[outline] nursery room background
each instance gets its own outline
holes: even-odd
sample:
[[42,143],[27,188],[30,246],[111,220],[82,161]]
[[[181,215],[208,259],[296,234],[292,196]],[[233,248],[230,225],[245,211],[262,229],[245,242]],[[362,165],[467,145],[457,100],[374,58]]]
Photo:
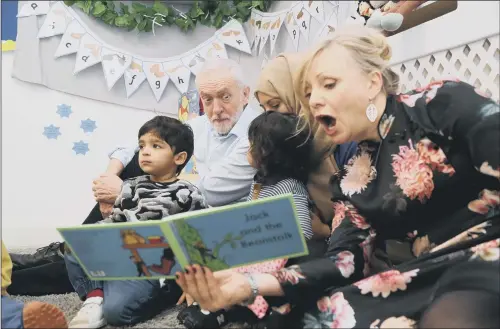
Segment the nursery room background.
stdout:
[[[205,59],[215,56],[228,57],[242,64],[252,88],[263,64],[278,53],[304,50],[356,15],[340,9],[342,1],[273,1],[269,8],[253,8],[250,19],[242,24],[235,20],[222,21],[218,27],[210,27],[200,24],[184,33],[179,26],[158,23],[161,16],[144,14],[154,21],[146,32],[131,31],[104,23],[106,17],[96,18],[87,9],[57,1],[2,1],[2,225],[2,240],[11,249],[36,248],[61,239],[56,227],[80,224],[94,205],[91,181],[106,169],[109,152],[119,145],[135,145],[139,127],[157,113],[185,119],[198,114],[194,82],[196,71]],[[436,16],[416,17],[414,22],[404,22],[402,30],[389,38],[393,49],[392,64],[401,76],[403,91],[425,84],[448,75],[456,76],[478,87],[499,101],[499,1],[447,1],[456,5]],[[181,14],[192,9],[191,1],[169,1]],[[150,7],[157,3],[122,1],[123,6]],[[435,5],[435,1],[428,1],[426,8]],[[250,105],[259,106],[253,98]],[[116,2],[117,11],[123,7]]]

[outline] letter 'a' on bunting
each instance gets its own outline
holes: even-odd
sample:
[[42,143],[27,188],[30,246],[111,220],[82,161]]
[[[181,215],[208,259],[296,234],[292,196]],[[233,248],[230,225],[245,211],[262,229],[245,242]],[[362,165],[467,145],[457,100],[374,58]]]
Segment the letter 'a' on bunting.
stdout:
[[56,58],[67,55],[76,53],[79,49],[80,43],[83,37],[86,33],[86,31],[82,25],[75,19],[69,23],[62,37],[58,47],[55,53]]
[[124,75],[124,79],[127,98],[129,98],[139,87],[146,79],[146,76],[143,69],[143,61],[133,58],[129,67],[125,70]]
[[101,62],[101,55],[102,45],[93,37],[89,34],[86,34],[82,37],[76,57],[74,72],[76,74],[83,70]]

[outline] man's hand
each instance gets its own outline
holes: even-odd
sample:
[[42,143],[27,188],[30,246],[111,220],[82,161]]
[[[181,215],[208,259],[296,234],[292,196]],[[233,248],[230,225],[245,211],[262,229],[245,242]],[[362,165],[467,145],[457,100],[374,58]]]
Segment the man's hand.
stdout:
[[116,175],[108,174],[103,174],[98,178],[93,181],[93,188],[92,188],[96,202],[100,202],[114,204],[120,192],[123,181]]
[[113,204],[111,203],[99,202],[99,206],[101,214],[104,219],[110,216],[112,212],[113,208]]

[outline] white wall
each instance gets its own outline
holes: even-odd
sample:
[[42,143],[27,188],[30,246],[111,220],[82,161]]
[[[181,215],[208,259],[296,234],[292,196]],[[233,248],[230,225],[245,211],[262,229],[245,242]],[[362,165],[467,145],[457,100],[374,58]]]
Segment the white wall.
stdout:
[[[42,86],[22,82],[10,77],[14,53],[2,53],[2,228],[2,240],[10,248],[37,247],[60,239],[55,227],[81,224],[94,205],[91,188],[92,180],[104,170],[107,164],[107,152],[118,143],[134,143],[140,126],[155,114],[152,112],[136,110],[74,96],[50,90]],[[61,134],[57,140],[49,139],[42,135],[44,127],[52,124],[60,127]],[[80,121],[89,118],[96,121],[97,129],[91,135],[86,135],[80,127]],[[85,155],[76,155],[72,150],[73,142],[81,140],[88,142],[90,151]],[[71,105],[73,113],[69,118],[60,118],[57,112],[57,105],[63,103]]]

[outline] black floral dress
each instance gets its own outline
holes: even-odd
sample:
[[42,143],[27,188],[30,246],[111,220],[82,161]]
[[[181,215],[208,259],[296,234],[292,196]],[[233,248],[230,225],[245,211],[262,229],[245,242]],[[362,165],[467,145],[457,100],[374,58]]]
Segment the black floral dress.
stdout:
[[[385,111],[379,125],[380,143],[366,141],[359,144],[357,153],[340,173],[332,178],[333,199],[335,209],[328,249],[325,257],[278,271],[273,273],[281,283],[287,300],[301,315],[303,326],[309,328],[400,327],[411,327],[416,325],[424,309],[438,297],[437,291],[446,285],[441,280],[457,282],[462,275],[464,284],[480,289],[481,285],[499,286],[498,271],[500,235],[500,113],[498,104],[470,85],[454,80],[436,82],[408,93],[388,97]],[[373,270],[374,249],[383,247],[387,240],[410,241],[414,258],[395,267],[385,258],[385,268]],[[482,269],[480,282],[464,276],[472,269]],[[446,279],[454,265],[464,269],[451,271],[455,279]]]

